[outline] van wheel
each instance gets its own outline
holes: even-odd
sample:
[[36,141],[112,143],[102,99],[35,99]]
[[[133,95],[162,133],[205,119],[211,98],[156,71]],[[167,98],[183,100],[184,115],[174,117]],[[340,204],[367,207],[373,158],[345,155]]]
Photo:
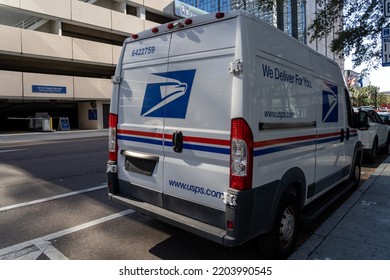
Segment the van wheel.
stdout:
[[269,259],[285,259],[289,256],[293,249],[297,238],[298,226],[298,205],[297,198],[293,195],[289,193],[285,193],[282,197],[279,206],[272,228],[270,232],[259,237],[258,240],[259,249],[264,256]]
[[354,184],[353,185],[353,188],[356,189],[359,187],[360,180],[361,176],[361,163],[360,165],[357,161],[357,159],[355,159],[352,172],[350,176],[350,183]]
[[381,153],[386,154],[388,153],[390,144],[389,142],[389,138],[388,140],[387,138],[385,146],[382,148],[380,150]]
[[378,152],[378,144],[376,139],[375,139],[372,146],[371,150],[369,152],[369,161],[371,162],[375,162],[376,160],[376,159]]

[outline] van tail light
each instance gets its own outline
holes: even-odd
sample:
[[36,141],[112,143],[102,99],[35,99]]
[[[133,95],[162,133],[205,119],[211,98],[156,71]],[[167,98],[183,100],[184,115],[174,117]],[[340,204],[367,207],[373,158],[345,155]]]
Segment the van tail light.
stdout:
[[253,135],[251,130],[249,126],[245,120],[241,118],[233,119],[231,123],[231,148],[230,171],[230,188],[240,190],[248,189],[252,188],[253,160]]
[[117,130],[118,116],[115,114],[110,113],[109,116],[109,160],[112,161],[117,161]]

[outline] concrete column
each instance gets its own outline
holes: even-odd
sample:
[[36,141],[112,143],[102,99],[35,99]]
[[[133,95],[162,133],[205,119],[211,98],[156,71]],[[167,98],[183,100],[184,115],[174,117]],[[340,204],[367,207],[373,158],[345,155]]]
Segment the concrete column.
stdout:
[[113,9],[116,11],[126,14],[126,2],[115,2],[113,5]]
[[51,25],[51,31],[52,33],[57,35],[62,36],[62,22],[58,20],[56,21],[54,21]]
[[145,6],[141,6],[137,7],[137,17],[138,17],[144,20],[146,19],[146,13]]

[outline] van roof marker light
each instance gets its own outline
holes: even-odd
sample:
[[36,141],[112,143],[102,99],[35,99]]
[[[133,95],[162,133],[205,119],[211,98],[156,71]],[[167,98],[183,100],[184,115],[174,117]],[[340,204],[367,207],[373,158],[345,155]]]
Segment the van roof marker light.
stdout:
[[158,27],[154,27],[152,30],[153,33],[157,33],[159,31]]
[[167,26],[168,29],[173,29],[175,27],[174,23],[169,23]]
[[187,18],[187,20],[186,18],[184,23],[187,25],[189,25],[193,23],[193,20],[191,18]]
[[134,34],[130,37],[134,40],[138,39],[139,35],[138,34]]

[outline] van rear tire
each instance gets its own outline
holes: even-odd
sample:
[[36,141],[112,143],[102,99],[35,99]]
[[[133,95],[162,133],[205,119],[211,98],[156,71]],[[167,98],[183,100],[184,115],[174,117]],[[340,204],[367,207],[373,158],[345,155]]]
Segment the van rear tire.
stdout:
[[297,239],[299,214],[298,211],[298,202],[296,197],[290,193],[286,193],[282,196],[271,231],[259,237],[258,242],[259,249],[262,255],[268,259],[286,259],[291,253],[294,248]]
[[358,161],[358,156],[357,156],[354,161],[353,165],[349,179],[349,183],[353,185],[351,189],[355,190],[359,187],[361,178],[361,164],[359,160]]
[[376,161],[378,152],[378,141],[376,138],[373,143],[372,147],[368,152],[368,158],[371,163],[374,163]]

